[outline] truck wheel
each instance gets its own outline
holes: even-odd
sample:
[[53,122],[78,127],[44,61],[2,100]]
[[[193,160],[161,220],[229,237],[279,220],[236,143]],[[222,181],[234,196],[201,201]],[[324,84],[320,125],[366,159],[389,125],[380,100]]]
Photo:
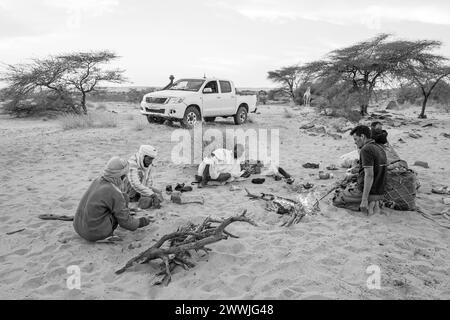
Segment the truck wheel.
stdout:
[[181,121],[181,125],[185,128],[190,129],[194,127],[197,123],[199,123],[201,118],[200,115],[199,111],[194,107],[188,107],[185,112],[185,114],[183,120]]
[[216,118],[217,117],[206,117],[203,119],[207,122],[214,122]]
[[247,110],[245,107],[241,106],[238,110],[236,115],[234,117],[235,124],[238,125],[244,124],[247,120],[248,115]]

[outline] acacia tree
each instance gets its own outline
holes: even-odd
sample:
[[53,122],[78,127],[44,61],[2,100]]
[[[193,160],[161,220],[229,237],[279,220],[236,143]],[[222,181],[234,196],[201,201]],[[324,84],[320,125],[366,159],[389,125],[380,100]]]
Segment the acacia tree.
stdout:
[[[61,110],[69,108],[70,111],[79,113],[80,108],[87,114],[86,103],[86,95],[94,90],[97,84],[103,81],[117,83],[121,83],[125,81],[122,70],[103,70],[102,65],[118,58],[114,53],[107,51],[99,51],[101,52],[75,53],[55,56],[39,59],[33,59],[30,63],[13,65],[6,65],[5,70],[1,73],[0,80],[5,81],[8,85],[5,91],[6,98],[12,100],[10,110],[16,113],[21,111],[20,104],[37,93],[48,97],[56,97],[55,107]],[[81,93],[81,99],[80,107],[76,106],[72,99],[73,89]],[[33,106],[28,106],[27,111],[32,111]]]
[[73,111],[77,111],[71,102],[66,85],[62,79],[63,75],[67,72],[68,68],[64,61],[57,57],[50,56],[44,59],[32,59],[30,63],[13,65],[6,65],[6,69],[2,74],[0,80],[9,83],[5,90],[5,96],[12,100],[11,105],[11,110],[16,110],[21,101],[26,99],[35,92],[40,91],[47,90],[48,94],[52,94],[63,103],[65,107],[69,107]]
[[[399,77],[405,79],[408,83],[416,86],[420,91],[423,96],[422,109],[419,118],[423,119],[426,118],[425,111],[429,98],[440,82],[450,75],[450,66],[444,64],[449,60],[441,55],[436,55],[428,53],[424,53],[422,56],[416,59],[412,59],[405,62],[403,67],[398,74]],[[440,47],[442,43],[435,41],[435,47]]]
[[295,101],[296,96],[296,92],[303,78],[302,69],[297,65],[285,67],[274,71],[268,71],[268,79],[274,81],[272,82],[278,83],[282,86],[280,90],[288,94]]
[[87,94],[95,90],[95,87],[101,82],[122,83],[127,81],[123,75],[124,71],[119,69],[111,70],[103,70],[102,65],[106,64],[113,60],[117,59],[118,57],[115,53],[108,51],[101,51],[97,52],[81,52],[58,56],[63,60],[68,67],[68,70],[63,77],[63,81],[73,88],[79,91],[81,95],[80,105],[84,113],[87,114],[86,101]]
[[405,65],[407,61],[416,61],[425,57],[428,51],[434,48],[438,42],[434,41],[425,40],[417,41],[387,41],[390,35],[386,34],[382,34],[372,39],[367,40],[345,48],[332,51],[328,55],[324,60],[313,62],[311,65],[315,67],[318,78],[326,78],[335,79],[337,84],[347,83],[352,86],[354,94],[358,96],[361,114],[366,116],[369,103],[376,87],[381,83],[386,81],[395,75],[402,74],[405,69]]

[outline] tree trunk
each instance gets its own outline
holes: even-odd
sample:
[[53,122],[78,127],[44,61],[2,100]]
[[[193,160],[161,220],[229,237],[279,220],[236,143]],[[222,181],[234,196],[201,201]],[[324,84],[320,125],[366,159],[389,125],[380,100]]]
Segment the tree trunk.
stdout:
[[86,102],[86,93],[84,92],[82,92],[81,106],[83,110],[83,112],[86,116],[87,113]]
[[419,116],[420,119],[425,119],[427,118],[425,114],[425,111],[427,103],[429,96],[427,95],[425,95],[424,98],[422,105],[422,110],[420,115]]

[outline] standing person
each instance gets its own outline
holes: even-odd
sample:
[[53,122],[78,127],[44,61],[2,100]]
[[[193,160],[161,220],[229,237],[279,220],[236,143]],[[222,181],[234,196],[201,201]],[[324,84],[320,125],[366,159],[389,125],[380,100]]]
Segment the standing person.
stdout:
[[128,197],[130,202],[137,202],[142,198],[149,198],[150,202],[149,207],[159,207],[161,202],[163,201],[162,195],[162,191],[154,187],[153,186],[153,177],[154,169],[153,162],[158,154],[157,150],[153,146],[143,145],[139,148],[138,152],[129,159],[129,171],[124,181],[123,191]]
[[344,190],[338,189],[333,200],[333,206],[345,208],[356,211],[361,210],[369,215],[378,212],[381,200],[383,200],[385,191],[387,163],[386,154],[383,148],[374,141],[371,137],[371,131],[369,127],[360,125],[350,131],[355,143],[360,150],[360,161],[356,184],[349,184]]
[[127,161],[114,156],[107,164],[101,177],[97,178],[91,185],[82,198],[76,212],[73,225],[75,230],[82,238],[93,242],[106,239],[113,236],[114,230],[119,226],[131,231],[147,226],[150,222],[149,218],[143,217],[136,219],[131,216],[124,197],[120,189],[124,181],[122,181],[128,172],[129,166]]

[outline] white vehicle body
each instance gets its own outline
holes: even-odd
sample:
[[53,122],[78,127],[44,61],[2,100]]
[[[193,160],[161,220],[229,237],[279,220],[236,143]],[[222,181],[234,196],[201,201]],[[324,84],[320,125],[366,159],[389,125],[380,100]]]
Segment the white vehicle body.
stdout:
[[141,103],[141,113],[149,117],[159,118],[180,121],[185,117],[186,110],[190,107],[195,107],[198,111],[201,118],[229,117],[236,115],[240,107],[245,107],[248,113],[256,111],[256,95],[249,95],[245,96],[236,94],[236,90],[233,82],[228,80],[212,78],[190,78],[176,81],[172,87],[168,90],[153,92],[145,95]]

